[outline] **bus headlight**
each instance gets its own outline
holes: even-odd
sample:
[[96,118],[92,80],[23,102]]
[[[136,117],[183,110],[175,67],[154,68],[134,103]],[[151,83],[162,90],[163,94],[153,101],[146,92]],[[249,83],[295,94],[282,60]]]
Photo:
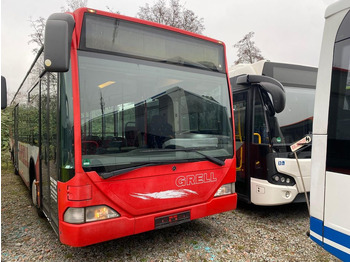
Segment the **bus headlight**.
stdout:
[[231,194],[235,193],[235,183],[227,183],[229,184],[225,184],[220,187],[217,191],[214,196],[215,197]]
[[99,206],[95,206],[79,208],[68,208],[64,214],[64,221],[68,223],[77,224],[96,221],[119,217],[121,215],[120,214],[108,206],[101,205]]
[[270,178],[267,180],[271,183],[279,185],[294,186],[296,183],[294,179],[294,178],[284,174],[276,173],[278,174],[273,175],[272,178]]
[[86,210],[86,222],[90,222],[95,221],[107,219],[119,217],[120,215],[114,210],[106,206],[94,206],[92,207],[87,207]]

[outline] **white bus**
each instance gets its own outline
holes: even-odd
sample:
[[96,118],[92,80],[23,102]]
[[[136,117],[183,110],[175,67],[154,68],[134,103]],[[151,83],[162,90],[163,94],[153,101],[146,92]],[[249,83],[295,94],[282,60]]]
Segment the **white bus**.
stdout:
[[326,19],[320,57],[315,103],[313,131],[313,141],[311,175],[311,207],[310,230],[311,239],[337,257],[344,261],[350,261],[350,155],[349,151],[350,145],[350,10],[350,0],[343,0],[330,5],[326,10],[325,15]]
[[[301,176],[294,156],[289,146],[312,132],[312,125],[315,91],[317,75],[317,68],[313,67],[266,61],[260,61],[253,64],[240,64],[230,68],[229,73],[233,93],[234,113],[235,117],[237,165],[236,172],[236,190],[239,195],[239,199],[253,204],[265,206],[279,205],[305,201],[305,192],[309,192],[310,188],[311,147],[298,151],[297,154],[302,172]],[[259,76],[262,82],[271,81],[271,78],[279,81],[284,87],[275,89],[275,94],[254,81],[249,84],[236,81],[244,75],[248,75],[250,80]]]

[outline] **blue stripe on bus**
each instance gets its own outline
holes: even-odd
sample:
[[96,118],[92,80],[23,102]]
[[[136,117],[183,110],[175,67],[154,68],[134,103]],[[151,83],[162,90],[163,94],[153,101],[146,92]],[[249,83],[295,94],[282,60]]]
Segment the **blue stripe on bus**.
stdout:
[[334,247],[327,244],[324,244],[324,249],[330,253],[343,261],[350,261],[350,254],[340,250]]
[[326,238],[338,244],[350,249],[350,236],[335,230],[331,228],[325,226],[324,229],[324,238]]
[[310,230],[314,232],[322,237],[323,235],[323,221],[318,219],[314,217],[310,217]]
[[[324,238],[336,243],[344,247],[349,248],[350,248],[350,236],[325,226],[324,228],[323,223],[323,221],[318,219],[314,217],[310,217],[310,230],[317,234],[324,239]],[[310,239],[311,239],[326,250],[327,251],[340,259],[344,261],[350,261],[350,254],[336,248],[330,245],[325,243],[318,239],[310,235]]]

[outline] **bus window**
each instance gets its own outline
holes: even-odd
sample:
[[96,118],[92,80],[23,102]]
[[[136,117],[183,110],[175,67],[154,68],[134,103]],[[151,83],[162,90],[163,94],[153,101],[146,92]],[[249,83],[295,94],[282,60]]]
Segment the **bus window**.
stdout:
[[266,110],[262,102],[262,98],[258,89],[256,89],[255,96],[254,112],[253,127],[253,143],[260,144],[265,144],[269,143],[268,132],[268,126],[266,121],[265,112]]
[[350,133],[347,131],[350,130],[350,104],[349,106],[350,98],[350,39],[349,39],[336,43],[335,49],[332,73],[331,94],[329,112],[328,137],[327,164],[327,170],[350,174],[350,164],[348,154],[348,149],[350,145]]

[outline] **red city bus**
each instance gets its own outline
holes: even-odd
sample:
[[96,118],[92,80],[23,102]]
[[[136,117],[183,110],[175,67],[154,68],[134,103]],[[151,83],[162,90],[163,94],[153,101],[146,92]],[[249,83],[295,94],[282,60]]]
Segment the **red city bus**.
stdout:
[[219,41],[171,27],[110,13],[83,8],[72,13],[54,14],[48,18],[45,33],[45,44],[39,53],[11,103],[14,118],[11,141],[11,150],[16,172],[21,176],[32,193],[33,202],[40,214],[44,214],[58,235],[61,242],[71,246],[84,246],[168,226],[235,209],[237,201],[235,190],[235,156],[234,152],[232,100],[227,70],[224,44]]

